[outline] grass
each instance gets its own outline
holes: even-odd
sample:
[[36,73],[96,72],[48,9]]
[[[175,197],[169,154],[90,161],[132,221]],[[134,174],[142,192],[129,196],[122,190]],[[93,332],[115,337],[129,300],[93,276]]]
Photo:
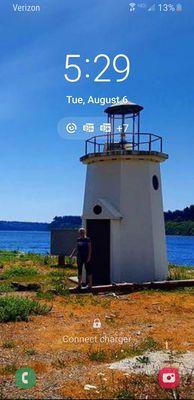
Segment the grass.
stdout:
[[14,291],[14,290],[10,283],[2,283],[4,284],[0,284],[0,293],[6,293]]
[[140,345],[139,349],[138,347],[127,347],[114,349],[110,349],[110,347],[106,350],[101,350],[103,349],[88,352],[88,356],[89,360],[93,361],[102,362],[108,362],[117,361],[121,360],[125,358],[129,358],[141,355],[142,354],[144,350],[143,350]]
[[57,257],[53,257],[48,254],[44,255],[39,254],[35,253],[25,253],[18,251],[17,251],[0,250],[0,264],[4,265],[5,264],[15,262],[19,262],[23,263],[28,262],[30,261],[33,265],[48,266],[54,265],[57,266]]
[[144,352],[145,351],[149,351],[147,350],[152,351],[159,350],[160,348],[159,343],[153,338],[149,336],[148,336],[143,342],[141,346],[141,350]]
[[172,280],[179,280],[190,279],[194,279],[194,268],[187,267],[174,265],[170,264],[169,267],[169,279]]
[[57,282],[56,281],[54,288],[54,293],[57,295],[67,296],[70,295],[69,288],[64,285],[63,283]]
[[53,293],[48,291],[49,292],[37,292],[36,295],[37,299],[42,299],[49,300],[49,301],[53,299],[54,298],[54,294]]
[[90,361],[103,362],[108,362],[117,361],[121,360],[125,358],[131,358],[137,356],[138,356],[138,361],[143,364],[147,364],[150,362],[149,361],[148,357],[141,355],[146,351],[155,351],[160,349],[159,343],[151,337],[146,337],[138,347],[134,346],[132,347],[128,346],[116,349],[107,349],[106,351],[102,349],[97,350],[88,352],[88,357]]
[[20,253],[17,251],[12,251],[0,250],[0,263],[3,264],[7,262],[13,261],[17,258]]
[[28,321],[30,315],[38,315],[47,314],[51,309],[51,307],[45,304],[41,304],[37,301],[34,301],[28,298],[24,298],[9,296],[4,297],[0,298],[0,322],[21,321]]
[[31,267],[25,266],[27,267],[19,266],[16,265],[8,269],[2,274],[2,278],[5,279],[9,279],[15,277],[33,277],[37,275],[38,273],[37,269],[33,267]]
[[51,280],[51,282],[53,289],[54,294],[58,295],[62,295],[67,296],[69,293],[69,289],[67,285],[67,279],[63,271],[58,271],[52,271],[48,274]]
[[62,269],[62,271],[60,270],[54,270],[50,272],[49,275],[51,278],[63,278],[64,277],[64,273]]

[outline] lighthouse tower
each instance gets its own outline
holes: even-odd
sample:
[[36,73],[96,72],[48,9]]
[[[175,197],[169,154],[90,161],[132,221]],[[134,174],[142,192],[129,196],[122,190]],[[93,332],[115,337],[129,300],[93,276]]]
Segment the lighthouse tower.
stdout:
[[142,282],[166,279],[167,273],[167,264],[161,183],[160,164],[168,158],[167,154],[163,153],[161,137],[150,133],[140,133],[140,114],[143,109],[142,106],[129,102],[113,104],[105,110],[107,117],[107,122],[104,126],[105,134],[96,136],[87,140],[85,146],[85,154],[80,160],[87,165],[87,170],[83,214],[83,223],[92,242],[92,257],[91,262],[93,270],[93,276],[94,284],[99,285],[123,282]]

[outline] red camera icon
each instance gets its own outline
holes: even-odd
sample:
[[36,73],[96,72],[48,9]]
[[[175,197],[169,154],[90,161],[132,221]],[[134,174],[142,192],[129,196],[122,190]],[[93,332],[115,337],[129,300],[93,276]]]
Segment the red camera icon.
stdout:
[[163,388],[168,388],[172,389],[177,387],[178,385],[179,387],[179,380],[180,380],[179,376],[179,372],[177,368],[164,368],[159,371],[158,382],[159,380],[159,385]]

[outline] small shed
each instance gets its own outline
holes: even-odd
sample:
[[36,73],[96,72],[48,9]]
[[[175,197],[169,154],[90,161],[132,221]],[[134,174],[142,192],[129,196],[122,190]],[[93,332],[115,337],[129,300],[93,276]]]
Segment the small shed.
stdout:
[[59,265],[64,265],[65,263],[65,256],[69,256],[74,248],[76,247],[76,242],[78,234],[77,229],[53,229],[55,230],[51,230],[51,242],[50,251],[51,255],[59,256],[58,257],[59,261]]

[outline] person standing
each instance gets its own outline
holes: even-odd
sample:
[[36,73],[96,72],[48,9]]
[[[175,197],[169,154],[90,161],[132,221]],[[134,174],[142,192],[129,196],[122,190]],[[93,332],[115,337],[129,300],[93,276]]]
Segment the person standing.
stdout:
[[77,256],[78,276],[78,284],[77,289],[81,289],[82,283],[83,264],[85,266],[86,274],[87,274],[88,288],[91,289],[92,287],[92,272],[91,265],[90,260],[91,262],[92,247],[90,238],[86,237],[86,232],[84,228],[80,228],[79,231],[79,236],[77,240],[77,248],[75,248],[72,252],[71,256],[72,258],[76,251],[77,252]]

